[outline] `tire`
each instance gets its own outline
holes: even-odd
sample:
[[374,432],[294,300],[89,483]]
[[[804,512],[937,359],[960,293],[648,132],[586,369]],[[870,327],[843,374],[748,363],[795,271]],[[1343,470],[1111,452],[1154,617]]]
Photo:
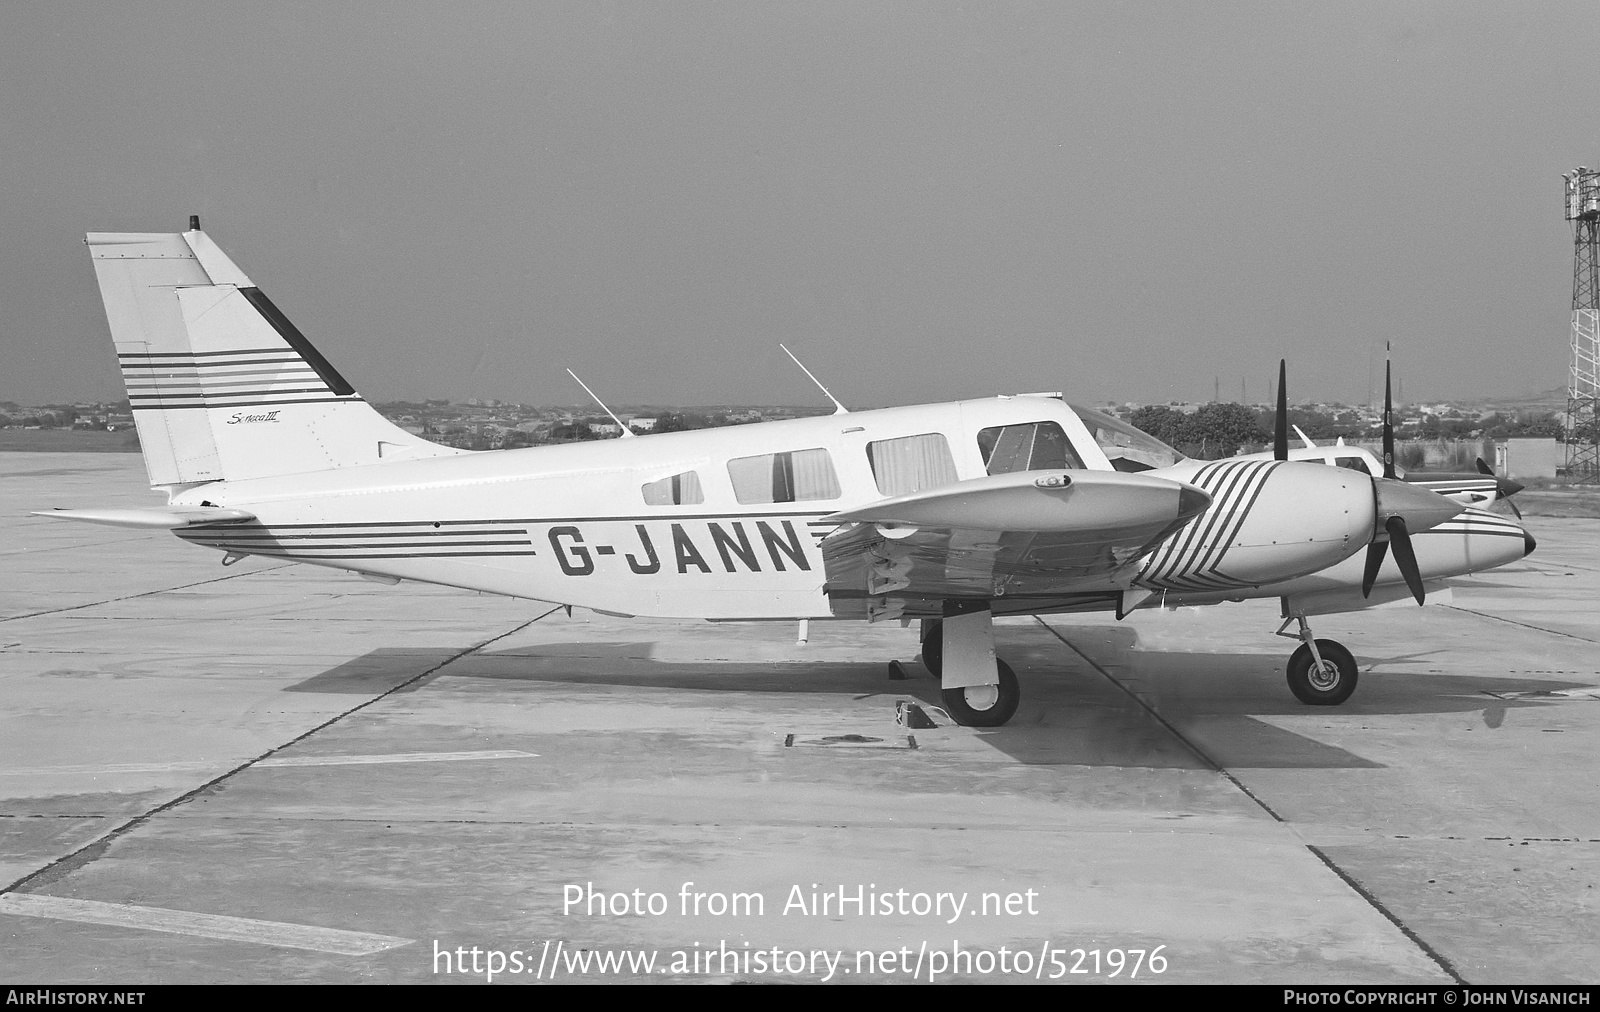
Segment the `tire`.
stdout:
[[1287,679],[1290,689],[1301,702],[1315,706],[1332,706],[1344,703],[1356,689],[1358,678],[1357,664],[1349,651],[1336,641],[1317,639],[1315,643],[1324,663],[1324,671],[1319,675],[1315,673],[1311,649],[1304,643],[1292,655],[1287,666]]
[[921,653],[921,660],[924,665],[935,678],[942,677],[942,622],[935,621],[930,624],[927,634],[922,640]]
[[998,685],[973,686],[941,690],[943,706],[958,725],[976,727],[996,727],[1004,725],[1014,714],[1020,702],[1020,686],[1012,669],[1004,661],[997,659]]

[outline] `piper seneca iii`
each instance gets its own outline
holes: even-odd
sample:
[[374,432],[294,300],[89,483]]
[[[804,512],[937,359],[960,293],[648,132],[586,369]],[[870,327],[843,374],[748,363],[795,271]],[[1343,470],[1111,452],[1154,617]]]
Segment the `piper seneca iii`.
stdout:
[[996,727],[1012,717],[1021,695],[1016,675],[994,651],[993,616],[1107,610],[1120,619],[1139,607],[1279,598],[1302,643],[1287,663],[1290,688],[1306,704],[1338,705],[1356,688],[1357,665],[1345,647],[1313,636],[1308,618],[1426,594],[1439,580],[1503,565],[1531,552],[1535,542],[1520,525],[1395,478],[1390,450],[1381,474],[1288,459],[1282,382],[1275,453],[1268,459],[1191,460],[1111,416],[1066,404],[1057,395],[1022,395],[853,412],[716,429],[501,451],[468,452],[428,442],[385,421],[194,221],[185,233],[87,235],[151,484],[168,502],[148,509],[56,509],[44,515],[126,527],[170,529],[180,539],[224,553],[224,564],[252,554],[347,570],[385,581],[414,580],[625,615],[729,620],[832,619],[921,622],[923,663],[940,678],[944,705],[958,723]]

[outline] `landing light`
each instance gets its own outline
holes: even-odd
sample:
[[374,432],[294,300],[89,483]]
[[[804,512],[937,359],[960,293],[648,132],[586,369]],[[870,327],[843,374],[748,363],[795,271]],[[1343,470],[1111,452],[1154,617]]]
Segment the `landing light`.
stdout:
[[1034,484],[1038,487],[1045,488],[1063,488],[1071,485],[1073,479],[1068,475],[1049,475],[1035,480]]

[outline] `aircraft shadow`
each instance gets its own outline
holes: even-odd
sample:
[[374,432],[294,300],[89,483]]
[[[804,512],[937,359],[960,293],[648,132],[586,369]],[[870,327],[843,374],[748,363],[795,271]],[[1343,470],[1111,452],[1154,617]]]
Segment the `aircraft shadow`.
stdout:
[[[1205,653],[1149,649],[1140,645],[1137,630],[1125,627],[1078,627],[1066,633],[1109,673],[1167,716],[1211,716],[1247,713],[1259,716],[1362,714],[1463,713],[1481,711],[1508,701],[1500,697],[1594,687],[1592,682],[1521,678],[1508,674],[1477,674],[1406,670],[1414,665],[1450,666],[1462,656],[1458,645],[1391,655],[1355,654],[1360,680],[1355,696],[1339,707],[1308,707],[1298,702],[1287,689],[1284,669],[1286,653]],[[1550,700],[1513,700],[1519,706],[1550,706]]]
[[[1136,631],[1125,627],[1076,627],[1067,634],[1112,675],[1110,680],[1052,638],[1025,636],[998,646],[1017,672],[1025,694],[1021,708],[1007,726],[975,732],[986,745],[1022,764],[1204,769],[1209,765],[1162,724],[1162,720],[1226,768],[1377,768],[1383,764],[1275,725],[1273,717],[1479,712],[1485,728],[1498,728],[1509,710],[1551,705],[1549,700],[1514,698],[1517,693],[1581,687],[1584,683],[1453,674],[1369,673],[1372,664],[1427,663],[1428,652],[1386,658],[1358,657],[1364,678],[1356,697],[1342,707],[1323,710],[1299,704],[1284,685],[1281,656],[1257,654],[1211,654],[1140,650]],[[460,649],[380,649],[290,686],[285,691],[371,695],[396,689],[410,693],[443,678],[501,692],[547,685],[648,688],[745,693],[849,695],[859,700],[880,696],[886,708],[899,698],[940,706],[939,684],[918,664],[907,663],[910,680],[890,681],[885,663],[793,660],[657,660],[653,641],[561,642],[460,657]],[[1160,715],[1156,720],[1133,696]]]

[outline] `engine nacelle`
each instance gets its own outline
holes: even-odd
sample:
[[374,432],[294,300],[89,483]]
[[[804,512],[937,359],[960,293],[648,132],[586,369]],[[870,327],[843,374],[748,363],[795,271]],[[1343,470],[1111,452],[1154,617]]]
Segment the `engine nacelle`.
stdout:
[[1369,476],[1347,469],[1291,461],[1234,459],[1211,462],[1190,462],[1146,473],[1194,484],[1212,496],[1212,505],[1153,552],[1135,582],[1144,587],[1176,591],[1221,591],[1289,580],[1336,564],[1365,547],[1371,539],[1375,520],[1373,484]]

